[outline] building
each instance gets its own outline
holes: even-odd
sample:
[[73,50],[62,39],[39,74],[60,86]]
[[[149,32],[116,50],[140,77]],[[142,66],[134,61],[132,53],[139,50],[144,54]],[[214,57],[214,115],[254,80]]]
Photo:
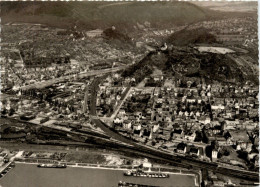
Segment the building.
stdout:
[[187,145],[184,143],[179,143],[177,146],[177,152],[180,153],[185,154],[186,153]]
[[99,37],[103,34],[103,30],[99,29],[97,29],[95,30],[88,31],[87,30],[86,35],[91,38]]

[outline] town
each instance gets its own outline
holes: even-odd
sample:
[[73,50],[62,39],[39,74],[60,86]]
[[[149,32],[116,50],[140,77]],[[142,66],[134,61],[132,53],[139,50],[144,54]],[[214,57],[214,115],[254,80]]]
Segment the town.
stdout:
[[[0,148],[0,179],[5,180],[15,167],[15,163],[22,164],[26,163],[35,164],[39,167],[65,167],[128,169],[124,176],[133,175],[144,177],[168,178],[178,174],[191,177],[188,182],[192,182],[192,186],[234,186],[258,184],[259,164],[259,82],[257,24],[256,16],[239,16],[235,15],[228,17],[218,17],[195,22],[191,24],[186,23],[165,28],[156,26],[148,21],[137,21],[128,33],[116,24],[106,28],[97,27],[85,30],[76,25],[65,28],[59,28],[40,23],[7,22],[1,26],[1,92],[0,105],[1,109]],[[135,181],[125,181],[131,185]],[[119,186],[125,183],[117,181]],[[164,185],[159,182],[152,185]]]

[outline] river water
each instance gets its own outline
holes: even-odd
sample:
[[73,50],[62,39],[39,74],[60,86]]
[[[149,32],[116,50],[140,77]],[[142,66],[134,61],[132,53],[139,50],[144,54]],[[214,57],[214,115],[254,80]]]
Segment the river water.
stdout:
[[169,187],[193,187],[195,184],[193,176],[182,175],[176,174],[171,174],[169,178],[163,179],[150,178],[128,177],[124,176],[122,170],[99,169],[95,168],[91,168],[67,167],[66,169],[44,168],[37,168],[37,165],[33,164],[24,164],[18,163],[15,167],[6,174],[0,181],[1,187],[116,187],[119,181],[131,182],[141,184]]

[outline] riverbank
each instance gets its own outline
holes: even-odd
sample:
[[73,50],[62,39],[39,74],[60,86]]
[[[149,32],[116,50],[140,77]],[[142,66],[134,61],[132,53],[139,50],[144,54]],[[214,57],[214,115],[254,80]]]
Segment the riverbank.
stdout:
[[[130,168],[128,170],[128,168],[113,166],[108,166],[100,165],[90,166],[94,164],[88,165],[84,165],[77,163],[73,164],[73,165],[69,163],[68,162],[67,167],[78,168],[95,169],[100,169],[113,170],[126,171],[133,168],[128,167]],[[164,173],[174,175],[186,175],[195,177],[195,174],[187,173],[176,172],[164,171],[160,173]],[[14,163],[19,164],[26,164],[37,165],[41,163],[34,162],[36,163],[30,162],[25,162],[17,161]],[[151,172],[153,172],[156,170],[151,169]],[[62,164],[64,163],[63,161]]]

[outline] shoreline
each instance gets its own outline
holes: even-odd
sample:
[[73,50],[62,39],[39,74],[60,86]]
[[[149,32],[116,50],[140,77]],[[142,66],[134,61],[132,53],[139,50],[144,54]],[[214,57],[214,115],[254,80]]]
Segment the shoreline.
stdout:
[[[76,165],[67,165],[67,167],[78,168],[93,169],[99,169],[114,170],[125,171],[130,169],[121,168],[119,166],[118,168],[114,167],[116,168],[111,168],[99,166],[83,166],[75,164]],[[170,174],[175,175],[186,175],[195,177],[195,174],[183,173],[167,172],[163,172],[165,171],[161,172],[162,173]],[[15,161],[15,163],[20,164],[26,164],[37,165],[40,163],[28,162]]]

